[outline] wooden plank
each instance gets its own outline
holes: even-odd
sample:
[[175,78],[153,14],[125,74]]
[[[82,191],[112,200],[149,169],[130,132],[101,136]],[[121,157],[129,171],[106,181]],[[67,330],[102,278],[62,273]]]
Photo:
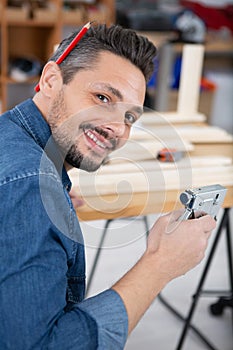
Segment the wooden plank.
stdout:
[[170,148],[174,148],[180,151],[189,152],[193,150],[193,145],[186,141],[182,141],[178,138],[172,138],[166,141],[166,143],[162,142],[158,138],[154,138],[154,140],[152,136],[146,140],[145,139],[141,141],[139,140],[130,139],[123,147],[113,152],[109,156],[108,160],[131,161],[144,160],[149,159],[153,159],[157,158],[158,152],[165,147]]
[[[155,160],[141,160],[135,163],[134,162],[126,161],[125,162],[111,161],[105,165],[104,165],[97,171],[98,175],[109,174],[121,174],[126,172],[129,173],[133,173],[139,169],[142,169],[146,171],[170,170],[179,168],[196,167],[201,168],[199,167],[224,166],[231,165],[233,160],[229,157],[219,156],[192,156],[190,157],[186,157],[174,163],[170,162],[166,163]],[[72,169],[69,173],[72,178],[78,177],[79,172],[83,172],[80,170]]]
[[[170,190],[165,192],[158,192],[144,193],[135,193],[130,199],[127,194],[119,197],[110,195],[104,196],[98,198],[94,197],[88,197],[85,205],[77,209],[77,215],[81,221],[105,219],[111,219],[124,217],[145,215],[152,214],[158,214],[168,212],[177,209],[182,208],[179,198],[180,190]],[[233,207],[233,186],[227,186],[228,190],[222,207]]]
[[199,142],[197,143],[193,143],[194,148],[193,149],[193,150],[189,152],[190,156],[196,156],[200,155],[205,156],[212,156],[210,155],[222,156],[231,157],[233,160],[233,142],[224,142],[216,144],[215,142],[207,142],[209,143],[203,142]]
[[164,126],[156,126],[152,125],[148,128],[142,125],[134,128],[131,134],[130,139],[135,140],[148,140],[153,139],[157,140],[166,141],[171,139],[182,142],[198,143],[199,142],[211,143],[215,142],[216,144],[229,142],[233,142],[233,136],[225,130],[221,128],[216,126],[200,125],[190,125],[176,126],[172,125]]
[[200,84],[202,71],[204,52],[204,46],[197,44],[186,44],[183,46],[182,57],[182,61],[180,83],[178,97],[177,110],[179,114],[186,115],[186,114],[190,115],[194,114],[194,115],[198,112],[199,98]]
[[127,173],[126,172],[118,174],[114,173],[110,174],[86,173],[86,172],[79,173],[78,176],[72,179],[73,185],[82,197],[92,196],[94,195],[99,196],[111,194],[116,194],[119,196],[126,193],[130,195],[137,192],[149,192],[169,190],[173,190],[177,189],[182,190],[188,187],[196,187],[218,183],[224,186],[229,186],[233,185],[233,165],[228,166],[216,166],[203,168],[203,167],[166,170],[148,171],[139,168],[137,172]]
[[183,124],[198,123],[202,123],[206,121],[206,116],[202,113],[197,112],[195,113],[189,113],[181,114],[176,111],[165,112],[147,111],[140,117],[140,122],[144,124],[145,125],[150,125],[152,124],[157,125],[161,124],[161,125],[169,123],[176,124]]

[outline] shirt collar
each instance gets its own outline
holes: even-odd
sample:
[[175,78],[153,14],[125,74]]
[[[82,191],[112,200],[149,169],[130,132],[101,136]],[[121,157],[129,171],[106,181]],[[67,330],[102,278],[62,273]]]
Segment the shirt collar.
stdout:
[[[61,176],[64,187],[69,191],[71,188],[71,182],[63,164],[62,158],[60,153],[53,139],[50,128],[48,124],[35,104],[32,99],[28,99],[18,105],[12,109],[11,117],[16,123],[21,125],[26,131],[42,149],[44,149],[49,158],[53,161],[59,173],[61,172]],[[58,170],[62,167],[62,172]]]

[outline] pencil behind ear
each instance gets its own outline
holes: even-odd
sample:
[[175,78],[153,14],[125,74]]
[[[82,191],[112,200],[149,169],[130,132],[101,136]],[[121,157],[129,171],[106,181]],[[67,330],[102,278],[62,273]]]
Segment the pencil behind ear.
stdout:
[[53,61],[49,61],[44,67],[41,74],[40,80],[38,86],[39,87],[38,91],[40,90],[45,96],[50,97],[52,96],[54,92],[56,92],[61,89],[61,88],[63,84],[63,79],[58,65]]

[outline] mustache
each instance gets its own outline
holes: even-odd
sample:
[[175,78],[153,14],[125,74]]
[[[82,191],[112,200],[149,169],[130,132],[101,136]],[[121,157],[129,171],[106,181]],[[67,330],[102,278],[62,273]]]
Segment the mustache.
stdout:
[[97,126],[95,126],[89,123],[82,123],[80,126],[80,128],[83,132],[88,129],[94,131],[105,138],[106,139],[111,143],[113,151],[116,148],[117,142],[115,138],[111,138],[109,137],[109,133],[101,128]]

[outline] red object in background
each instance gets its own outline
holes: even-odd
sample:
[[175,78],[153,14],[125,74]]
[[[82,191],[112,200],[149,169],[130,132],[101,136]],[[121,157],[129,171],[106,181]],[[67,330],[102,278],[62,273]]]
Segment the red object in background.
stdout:
[[157,159],[162,162],[174,162],[178,161],[183,158],[184,154],[184,152],[183,151],[179,151],[175,149],[171,148],[163,148],[158,152]]
[[193,1],[184,0],[180,0],[180,4],[194,13],[204,21],[207,28],[212,29],[218,30],[224,27],[228,28],[233,34],[233,5],[226,5],[221,7],[217,7],[205,6],[199,3],[197,3]]
[[204,77],[202,77],[201,80],[201,89],[211,91],[215,91],[217,87],[215,83],[208,79]]

